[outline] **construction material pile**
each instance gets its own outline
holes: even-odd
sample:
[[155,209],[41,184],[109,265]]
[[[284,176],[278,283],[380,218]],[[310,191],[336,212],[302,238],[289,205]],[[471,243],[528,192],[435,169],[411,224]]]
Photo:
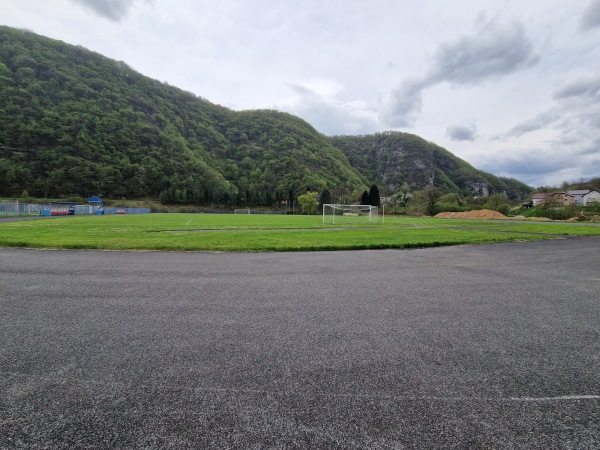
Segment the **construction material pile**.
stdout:
[[486,209],[480,210],[474,210],[466,212],[442,212],[434,216],[436,218],[446,218],[469,219],[506,219],[507,217],[503,214],[499,212]]

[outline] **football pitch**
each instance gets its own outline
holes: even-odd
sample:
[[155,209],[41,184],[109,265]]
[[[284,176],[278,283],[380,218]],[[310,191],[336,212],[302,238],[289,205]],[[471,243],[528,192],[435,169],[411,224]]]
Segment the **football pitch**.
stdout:
[[248,252],[277,251],[349,250],[368,249],[418,248],[453,245],[555,239],[565,236],[600,236],[600,226],[590,224],[442,219],[405,217],[386,217],[373,224],[362,218],[340,218],[334,223],[323,223],[322,216],[242,214],[145,214],[143,215],[79,216],[15,222],[0,222],[0,247],[15,247],[61,249],[136,250],[194,251],[225,251]]

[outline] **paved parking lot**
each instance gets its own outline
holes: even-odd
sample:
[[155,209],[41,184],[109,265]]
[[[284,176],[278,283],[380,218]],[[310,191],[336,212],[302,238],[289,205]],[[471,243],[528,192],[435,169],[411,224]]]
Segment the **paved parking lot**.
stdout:
[[600,448],[600,238],[571,238],[553,241],[411,250],[257,254],[0,250],[0,448],[10,448]]

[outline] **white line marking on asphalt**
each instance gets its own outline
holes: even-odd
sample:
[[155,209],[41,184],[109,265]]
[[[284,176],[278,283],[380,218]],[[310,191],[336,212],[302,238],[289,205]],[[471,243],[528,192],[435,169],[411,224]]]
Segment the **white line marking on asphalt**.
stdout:
[[589,399],[600,400],[600,395],[565,395],[567,396],[545,397],[541,397],[537,398],[533,397],[515,397],[509,399],[516,401],[541,402],[555,401],[570,400],[587,400]]
[[[381,395],[341,394],[331,393],[315,392],[311,394],[319,397],[342,398],[358,398],[381,399],[411,401],[435,401],[458,402],[540,402],[587,400],[600,400],[600,395],[570,395],[551,397],[467,397],[457,396],[453,397],[418,395]],[[195,387],[194,391],[215,392],[246,393],[249,394],[261,394],[265,395],[271,391],[256,389],[239,389],[212,387]]]

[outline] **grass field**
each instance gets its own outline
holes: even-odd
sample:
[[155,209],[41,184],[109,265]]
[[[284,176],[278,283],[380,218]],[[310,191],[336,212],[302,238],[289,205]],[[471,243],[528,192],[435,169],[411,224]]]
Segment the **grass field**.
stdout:
[[434,246],[553,239],[566,235],[600,236],[600,226],[563,223],[543,223],[396,217],[385,217],[385,224],[352,223],[331,225],[323,224],[320,216],[252,215],[170,214],[147,214],[149,215],[80,216],[13,222],[0,222],[0,247],[17,247],[63,249],[146,250],[195,251],[239,251],[243,252],[401,248],[429,247]]

